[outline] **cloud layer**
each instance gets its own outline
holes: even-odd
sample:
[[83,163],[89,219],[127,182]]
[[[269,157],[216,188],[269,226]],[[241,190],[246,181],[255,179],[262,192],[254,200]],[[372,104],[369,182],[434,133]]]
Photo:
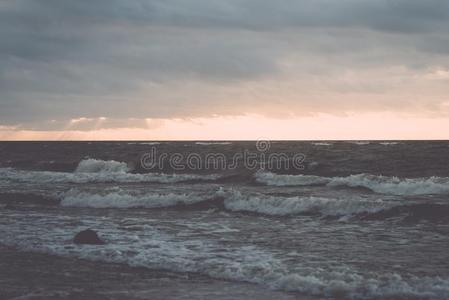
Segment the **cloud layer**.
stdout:
[[[446,116],[449,112],[449,2],[444,0],[419,1],[415,0],[288,0],[280,1],[256,0],[188,0],[142,1],[94,0],[90,1],[18,0],[0,2],[0,125],[39,130],[60,129],[73,125],[73,120],[85,118],[78,129],[87,130],[100,126],[113,127],[147,127],[146,119],[188,118],[221,115],[261,114],[271,116],[294,116],[320,113],[343,114],[350,112],[394,111],[399,113]],[[109,122],[96,122],[105,117]]]

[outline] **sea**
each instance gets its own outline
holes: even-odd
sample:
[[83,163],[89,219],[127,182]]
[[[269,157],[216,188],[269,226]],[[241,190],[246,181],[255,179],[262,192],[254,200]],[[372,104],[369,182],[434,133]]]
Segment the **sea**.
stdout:
[[[2,263],[5,271],[0,271],[0,287],[6,295],[32,299],[44,298],[74,299],[83,292],[83,279],[72,277],[77,290],[59,286],[49,277],[42,286],[29,287],[31,280],[9,282],[8,278],[28,278],[29,271],[45,271],[46,265],[61,278],[85,264],[89,265],[89,281],[100,280],[103,290],[99,292],[106,300],[114,297],[106,292],[120,289],[121,299],[415,299],[449,299],[449,141],[276,141],[180,141],[60,142],[0,142],[0,248],[8,250],[8,257],[28,258],[26,265]],[[153,273],[151,283],[138,285],[138,295],[134,286],[107,279],[115,274],[140,274]],[[75,234],[86,229],[95,230],[105,245],[81,245],[72,243]],[[38,263],[39,255],[44,255],[46,264]],[[19,290],[28,290],[28,295],[21,295]],[[6,277],[5,268],[12,268]]]

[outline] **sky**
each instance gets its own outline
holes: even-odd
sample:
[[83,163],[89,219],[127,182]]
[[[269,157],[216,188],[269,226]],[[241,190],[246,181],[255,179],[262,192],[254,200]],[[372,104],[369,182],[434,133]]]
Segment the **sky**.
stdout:
[[134,0],[6,0],[0,2],[0,140],[210,140],[269,139],[449,139],[449,1],[442,0]]

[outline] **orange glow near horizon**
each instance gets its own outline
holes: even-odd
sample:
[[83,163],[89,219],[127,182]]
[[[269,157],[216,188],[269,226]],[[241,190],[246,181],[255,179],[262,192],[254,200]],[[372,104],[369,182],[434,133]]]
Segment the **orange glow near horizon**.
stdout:
[[0,128],[0,140],[255,140],[259,139],[282,140],[408,140],[419,139],[428,140],[449,139],[449,132],[442,128],[449,128],[449,118],[422,118],[399,116],[389,113],[368,113],[345,116],[338,116],[322,114],[309,117],[277,119],[254,115],[227,117],[197,118],[189,119],[171,119],[157,120],[161,124],[154,128],[129,128],[101,129],[82,131],[67,130],[55,131],[41,131],[19,130],[11,128]]

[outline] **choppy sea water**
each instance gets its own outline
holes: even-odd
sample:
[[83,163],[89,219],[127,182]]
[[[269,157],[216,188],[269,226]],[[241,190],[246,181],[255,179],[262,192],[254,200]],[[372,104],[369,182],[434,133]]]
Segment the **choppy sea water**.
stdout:
[[[38,252],[63,257],[122,264],[178,273],[194,273],[224,282],[249,283],[268,291],[321,298],[372,299],[449,299],[449,142],[370,142],[342,141],[338,142],[272,142],[268,148],[258,149],[253,142],[122,142],[0,143],[0,244],[14,247],[21,251]],[[298,153],[304,154],[303,168],[286,168],[270,169],[260,160],[248,167],[241,159],[235,168],[176,168],[167,164],[151,170],[141,166],[141,157],[153,149],[166,154],[178,153],[185,158],[190,154],[222,153],[231,164],[237,153],[251,151],[257,154],[283,153],[290,157]],[[72,243],[74,234],[86,228],[95,229],[107,244],[103,246],[77,246]]]

